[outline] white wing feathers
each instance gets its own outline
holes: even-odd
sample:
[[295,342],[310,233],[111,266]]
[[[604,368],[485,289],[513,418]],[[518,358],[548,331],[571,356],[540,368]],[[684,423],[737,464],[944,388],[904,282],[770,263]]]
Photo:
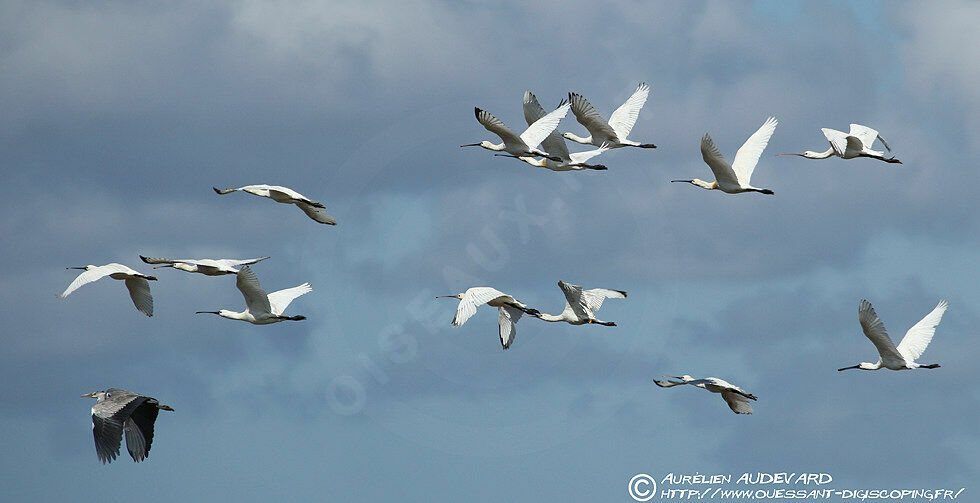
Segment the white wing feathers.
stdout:
[[567,103],[563,103],[558,108],[533,122],[519,137],[529,148],[535,148],[550,134],[556,129],[560,121],[566,116],[571,104]]
[[[594,157],[610,149],[607,144],[603,144],[603,146],[592,150],[568,154],[568,158],[572,163],[577,164],[584,163]],[[545,150],[550,154],[554,154],[551,150]],[[549,145],[545,144],[546,149]],[[562,156],[559,154],[555,154],[555,155]],[[561,141],[564,142],[563,138]]]
[[295,287],[285,289],[273,292],[267,295],[272,314],[277,315],[281,315],[293,300],[313,290],[309,282]]
[[750,179],[753,172],[763,151],[766,147],[778,123],[776,117],[769,117],[759,129],[749,137],[736,153],[733,161],[731,165],[739,182],[742,186],[746,186],[750,185]]
[[855,124],[850,124],[850,135],[858,138],[866,149],[872,149],[875,139],[880,140],[887,150],[891,150],[886,141],[879,135],[878,131],[863,125]]
[[891,362],[901,364],[905,364],[905,359],[899,352],[886,331],[883,323],[878,316],[870,303],[866,300],[862,300],[859,306],[859,321],[866,336],[876,347],[883,362],[887,363]]
[[474,287],[467,290],[464,294],[458,305],[457,310],[452,323],[455,326],[461,326],[471,317],[475,314],[477,307],[486,303],[498,297],[507,295],[491,287]]
[[614,130],[619,140],[625,140],[631,131],[637,120],[639,111],[641,110],[648,98],[650,87],[645,83],[640,83],[631,97],[612,113],[608,122],[609,126]]
[[725,185],[740,186],[739,181],[733,169],[724,158],[707,132],[702,138],[700,147],[703,159],[712,171],[717,181],[721,185]]
[[259,316],[264,313],[272,313],[269,297],[260,285],[256,276],[249,266],[245,266],[238,272],[237,276],[236,285],[243,295],[245,299],[248,311],[255,316]]
[[628,294],[624,291],[612,290],[609,289],[597,288],[583,291],[583,296],[587,305],[594,313],[600,309],[605,298],[626,298]]
[[935,308],[920,321],[908,330],[905,336],[897,347],[897,351],[909,362],[913,361],[922,355],[933,338],[936,329],[948,307],[948,301],[942,300]]
[[[574,162],[582,162],[574,160],[574,154],[569,154],[564,138],[555,129],[546,136],[541,145],[546,153],[564,160],[571,160]],[[523,100],[523,109],[526,122],[529,126],[533,124],[547,114],[534,95],[530,91],[526,91]]]
[[499,322],[499,335],[501,343],[503,349],[508,349],[512,343],[516,335],[516,324],[523,314],[521,310],[508,306],[503,306],[499,308],[498,324]]
[[82,286],[95,281],[115,272],[124,272],[110,267],[115,264],[108,264],[110,265],[103,266],[90,270],[85,271],[75,278],[60,296],[63,298],[67,296]]
[[153,301],[150,290],[149,282],[144,278],[128,278],[124,281],[127,288],[129,290],[130,296],[136,308],[148,317],[152,317],[153,313]]

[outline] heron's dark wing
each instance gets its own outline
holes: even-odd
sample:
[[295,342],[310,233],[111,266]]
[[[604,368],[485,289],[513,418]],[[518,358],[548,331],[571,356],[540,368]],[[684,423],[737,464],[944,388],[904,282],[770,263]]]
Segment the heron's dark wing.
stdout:
[[97,413],[93,413],[92,416],[94,438],[98,459],[104,463],[108,463],[115,459],[119,452],[123,429],[123,422],[113,417],[100,417]]
[[147,398],[125,390],[112,388],[107,391],[108,395],[106,399],[96,404],[92,409],[93,432],[98,458],[104,463],[111,462],[118,454],[125,423],[133,412],[145,402]]
[[753,414],[753,408],[749,403],[747,397],[733,391],[725,391],[721,393],[723,398],[734,413],[741,414]]
[[152,443],[154,423],[158,415],[159,411],[155,401],[147,400],[138,406],[124,423],[125,427],[126,443],[129,452],[134,461],[139,462],[145,459],[148,455]]

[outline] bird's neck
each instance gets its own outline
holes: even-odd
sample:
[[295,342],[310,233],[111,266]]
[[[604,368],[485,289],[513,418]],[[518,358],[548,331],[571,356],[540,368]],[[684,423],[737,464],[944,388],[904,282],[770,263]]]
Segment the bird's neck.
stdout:
[[820,153],[810,153],[810,155],[803,156],[812,159],[823,159],[828,158],[834,155],[835,153],[834,149],[831,146],[827,151]]
[[247,310],[242,312],[236,312],[228,310],[220,310],[218,313],[219,316],[224,317],[230,319],[246,321],[250,321],[253,317]]
[[867,362],[861,362],[859,365],[859,369],[866,370],[877,370],[881,368],[882,364],[879,360],[879,362],[875,364]]
[[481,147],[489,150],[496,151],[505,151],[505,143],[495,144],[488,141],[481,142]]
[[583,144],[592,144],[592,136],[585,137],[581,137],[571,132],[565,133],[565,137],[573,141]]
[[692,180],[691,179],[691,183],[702,188],[710,190],[717,189],[718,185],[716,181],[714,182],[707,182],[696,178]]
[[563,315],[554,315],[542,313],[536,316],[543,321],[552,322],[559,322],[566,321]]

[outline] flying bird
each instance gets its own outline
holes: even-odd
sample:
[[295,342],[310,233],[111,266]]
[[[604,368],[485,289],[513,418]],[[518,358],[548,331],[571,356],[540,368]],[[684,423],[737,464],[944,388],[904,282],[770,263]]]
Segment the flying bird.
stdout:
[[640,83],[631,97],[612,113],[608,122],[602,118],[591,104],[581,95],[569,92],[569,101],[573,112],[578,122],[584,126],[591,135],[587,137],[580,137],[573,133],[567,131],[563,136],[568,139],[583,144],[590,144],[601,147],[604,143],[610,148],[618,148],[627,146],[645,148],[656,148],[656,144],[642,143],[626,139],[638,119],[638,113],[647,100],[650,88],[646,83]]
[[125,432],[127,450],[135,462],[140,462],[148,457],[154,434],[154,424],[160,410],[173,411],[171,407],[159,403],[157,399],[140,395],[123,389],[111,388],[104,391],[97,391],[80,396],[96,398],[97,402],[91,409],[94,440],[98,458],[104,464],[113,461],[119,453],[123,432]]
[[194,273],[195,272],[210,276],[217,276],[231,274],[236,274],[240,271],[234,267],[253,264],[271,257],[265,257],[249,259],[176,259],[154,258],[140,255],[141,260],[148,264],[164,264],[155,266],[154,269],[165,267],[170,267],[181,270]]
[[486,304],[498,308],[499,314],[498,320],[500,341],[503,349],[508,349],[516,336],[516,324],[524,313],[533,316],[540,314],[536,309],[528,308],[526,304],[518,301],[513,297],[490,287],[473,287],[460,294],[449,296],[439,296],[435,298],[455,298],[460,300],[452,322],[453,326],[462,326],[469,318],[475,314],[477,307]]
[[541,156],[549,158],[555,161],[562,161],[558,157],[536,148],[557,126],[567,113],[570,106],[566,103],[562,103],[559,107],[534,122],[519,136],[487,111],[475,107],[475,114],[478,121],[489,131],[499,136],[503,142],[498,145],[485,140],[479,143],[461,145],[461,147],[476,146],[495,151],[505,151],[510,154],[518,157]]
[[763,125],[753,134],[746,141],[736,153],[733,163],[729,166],[707,132],[702,138],[701,147],[702,157],[715,175],[716,181],[710,183],[696,178],[688,180],[671,180],[671,182],[687,182],[705,189],[715,189],[731,194],[747,192],[756,192],[772,195],[773,191],[769,189],[762,189],[751,186],[750,179],[760,157],[775,129],[778,122],[774,117],[769,117]]
[[890,163],[903,163],[894,157],[886,158],[883,151],[877,151],[872,148],[875,141],[879,139],[887,150],[891,151],[890,147],[877,131],[866,126],[855,124],[850,124],[850,130],[848,134],[833,129],[823,128],[821,130],[831,146],[826,152],[805,151],[801,154],[776,154],[780,155],[795,155],[811,159],[824,159],[835,155],[844,159],[850,159],[860,157],[867,157],[881,160]]
[[876,347],[880,356],[877,363],[862,362],[857,365],[837,369],[841,371],[849,369],[877,370],[883,367],[893,370],[901,370],[919,368],[938,368],[940,364],[931,364],[925,365],[915,362],[924,352],[934,336],[935,330],[948,307],[947,300],[941,300],[935,308],[920,321],[910,328],[900,343],[896,347],[886,331],[883,323],[875,312],[871,304],[866,300],[862,300],[859,306],[859,321],[865,335]]
[[[548,169],[554,171],[567,171],[591,169],[596,170],[607,170],[606,166],[598,164],[587,164],[588,160],[608,150],[609,146],[605,144],[600,148],[584,152],[570,153],[563,138],[556,130],[551,132],[542,142],[541,146],[549,153],[561,160],[557,161],[547,158],[538,159],[531,157],[521,157],[505,154],[494,154],[496,155],[517,158],[531,165]],[[523,104],[525,120],[530,125],[547,114],[536,98],[530,91],[526,91],[524,95]]]
[[311,285],[307,283],[268,294],[262,289],[256,276],[249,266],[244,266],[238,271],[236,283],[237,287],[242,293],[246,302],[246,310],[242,312],[236,312],[228,310],[210,311],[199,311],[194,314],[215,314],[230,319],[245,321],[257,325],[265,325],[288,320],[293,321],[298,321],[307,319],[304,315],[286,316],[282,314],[291,302],[296,298],[312,291]]
[[580,286],[559,281],[558,285],[566,299],[566,306],[560,315],[553,315],[541,313],[534,316],[542,320],[550,322],[566,322],[573,325],[596,324],[607,326],[616,326],[616,323],[599,320],[595,317],[595,312],[599,310],[606,298],[626,298],[627,293],[623,291],[600,288],[585,290]]
[[308,216],[312,219],[320,223],[330,225],[337,225],[337,221],[326,213],[322,203],[312,200],[301,194],[289,188],[280,186],[272,185],[261,184],[257,185],[250,185],[237,188],[228,188],[223,190],[213,187],[214,192],[222,195],[237,191],[243,191],[255,195],[272,199],[278,203],[294,204],[298,207]]
[[753,414],[753,409],[748,400],[757,400],[757,397],[726,381],[715,377],[709,377],[700,379],[696,379],[686,374],[678,377],[672,376],[662,376],[669,379],[678,379],[681,381],[659,380],[654,380],[654,383],[661,387],[671,387],[679,385],[689,384],[716,393],[720,393],[732,411],[738,414]]
[[124,265],[117,263],[112,263],[101,266],[89,265],[83,267],[69,267],[65,269],[77,269],[86,270],[74,279],[59,297],[64,298],[82,286],[108,276],[113,279],[124,280],[126,287],[135,306],[139,311],[149,317],[153,316],[153,303],[148,280],[158,280],[155,277],[143,274]]

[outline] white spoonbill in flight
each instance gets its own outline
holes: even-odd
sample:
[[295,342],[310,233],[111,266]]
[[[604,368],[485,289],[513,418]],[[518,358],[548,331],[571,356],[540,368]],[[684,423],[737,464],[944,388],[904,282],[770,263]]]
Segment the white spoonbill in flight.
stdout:
[[439,296],[435,298],[455,298],[460,300],[452,322],[453,326],[462,326],[470,317],[474,315],[478,306],[485,304],[498,308],[499,314],[498,320],[500,341],[503,349],[508,349],[516,336],[516,324],[524,313],[533,316],[540,314],[536,309],[528,308],[526,304],[518,301],[513,297],[490,287],[473,287],[460,294],[449,296]]
[[304,315],[286,316],[282,314],[291,302],[296,298],[312,291],[312,286],[308,283],[266,294],[260,285],[256,276],[249,266],[243,266],[237,274],[236,285],[243,295],[246,302],[246,310],[242,312],[236,312],[228,310],[210,311],[199,311],[195,314],[216,314],[225,318],[244,321],[258,325],[270,324],[288,320],[293,321],[298,321],[307,319]]
[[165,267],[170,267],[181,270],[194,273],[195,272],[210,276],[217,276],[231,274],[236,274],[240,271],[236,267],[253,264],[271,257],[265,257],[249,259],[176,259],[154,258],[140,255],[141,260],[148,264],[164,264],[155,266],[154,269]]
[[560,315],[553,315],[541,313],[534,316],[542,320],[550,322],[566,322],[573,325],[596,324],[607,326],[616,326],[615,322],[602,321],[596,318],[595,314],[601,307],[605,298],[626,298],[628,294],[624,291],[600,288],[585,290],[580,286],[559,281],[558,285],[566,297],[566,306]]
[[605,144],[610,148],[618,148],[627,146],[645,148],[656,148],[656,144],[642,143],[626,139],[638,119],[638,113],[647,100],[650,88],[646,83],[640,83],[635,91],[626,102],[613,112],[608,122],[600,116],[593,106],[581,95],[569,92],[569,101],[573,112],[578,122],[584,126],[591,135],[587,137],[580,137],[573,133],[567,131],[563,136],[568,139],[583,144],[591,144],[600,147]]
[[312,219],[320,223],[330,225],[337,225],[337,221],[326,213],[322,203],[312,200],[301,194],[287,187],[273,185],[259,184],[221,190],[215,187],[212,189],[218,194],[226,194],[237,191],[243,191],[255,195],[272,199],[278,203],[294,204],[298,207],[308,216]]
[[475,114],[478,121],[489,131],[499,136],[503,141],[498,145],[485,140],[479,143],[461,145],[461,147],[476,146],[495,151],[505,151],[510,154],[519,157],[542,156],[557,161],[561,160],[557,157],[536,147],[556,128],[569,109],[569,104],[563,103],[557,108],[534,122],[519,136],[487,111],[475,107]]
[[841,368],[837,371],[850,369],[877,370],[883,367],[893,370],[901,370],[919,368],[938,368],[940,364],[931,364],[925,365],[915,362],[924,352],[934,336],[935,330],[947,308],[948,304],[946,300],[941,300],[935,308],[920,321],[910,328],[900,343],[896,347],[886,331],[883,323],[875,312],[871,304],[866,300],[862,300],[859,306],[859,320],[864,333],[876,347],[880,356],[876,363],[862,362],[857,365]]
[[716,393],[720,393],[733,412],[740,414],[753,414],[753,409],[748,400],[757,400],[757,397],[726,381],[715,377],[711,377],[696,379],[686,374],[678,377],[670,376],[662,376],[669,379],[678,379],[681,381],[659,380],[654,380],[654,383],[661,387],[671,387],[679,385],[689,384]]
[[107,276],[111,278],[124,281],[135,307],[142,313],[149,317],[153,316],[153,303],[148,280],[158,280],[155,277],[143,274],[124,265],[117,263],[112,263],[101,266],[89,265],[83,267],[70,267],[66,269],[76,269],[85,270],[60,295],[63,299],[83,285],[93,282]]
[[850,159],[860,157],[867,157],[881,160],[890,163],[903,163],[894,157],[886,158],[883,151],[877,151],[872,149],[874,142],[879,139],[887,150],[891,151],[890,147],[877,131],[866,126],[855,124],[850,124],[850,130],[848,134],[833,129],[823,128],[821,130],[831,146],[826,152],[805,151],[801,154],[776,154],[780,155],[795,155],[811,159],[824,159],[835,155],[844,159]]
[[[542,142],[541,146],[549,153],[562,160],[556,161],[548,158],[538,159],[530,157],[520,157],[504,154],[494,154],[500,156],[515,157],[533,166],[542,167],[554,171],[573,171],[589,169],[596,170],[607,170],[606,166],[599,164],[587,164],[587,161],[609,149],[609,145],[604,145],[600,148],[584,152],[570,153],[563,138],[556,130],[551,132]],[[530,91],[526,91],[523,100],[523,108],[526,121],[529,125],[547,114],[536,98]]]
[[696,178],[688,180],[671,180],[671,182],[686,182],[705,189],[715,189],[731,194],[747,192],[756,192],[772,195],[773,191],[769,189],[762,189],[751,186],[750,179],[760,157],[775,129],[778,122],[774,117],[769,117],[763,125],[753,134],[746,141],[738,150],[731,165],[725,160],[708,133],[702,137],[701,146],[702,157],[715,175],[716,181],[710,183]]

